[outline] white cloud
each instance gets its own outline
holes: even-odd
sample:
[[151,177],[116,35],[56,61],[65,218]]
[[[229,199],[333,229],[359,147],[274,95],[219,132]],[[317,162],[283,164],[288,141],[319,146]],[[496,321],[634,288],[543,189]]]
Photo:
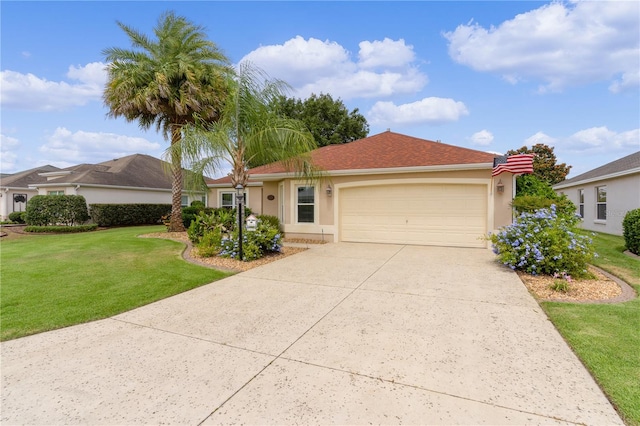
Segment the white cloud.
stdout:
[[604,126],[602,127],[594,127],[576,132],[565,140],[561,141],[563,148],[575,151],[595,151],[600,152],[623,151],[629,150],[636,151],[640,149],[640,129],[636,129],[620,133],[611,130]]
[[20,144],[19,140],[15,138],[0,134],[0,171],[3,173],[12,172],[16,170],[18,154],[14,151]]
[[359,43],[360,50],[359,53],[359,66],[363,68],[373,68],[380,67],[384,68],[395,67],[402,67],[410,64],[414,61],[415,57],[413,50],[413,46],[409,46],[405,45],[405,41],[402,39],[396,41],[386,38],[382,41],[363,41]]
[[468,111],[464,103],[452,99],[432,97],[428,97],[416,102],[400,105],[396,105],[392,102],[384,102],[380,101],[375,103],[368,113],[368,121],[373,125],[383,125],[390,126],[394,124],[417,124],[421,123],[434,124],[441,124],[446,122],[457,121],[462,115],[468,115]]
[[155,152],[161,149],[161,145],[139,137],[133,137],[111,133],[78,131],[73,132],[63,127],[59,127],[47,139],[46,144],[40,147],[40,152],[44,154],[52,164],[57,164],[61,161],[71,164],[88,163],[95,163],[137,153],[146,153]]
[[542,144],[546,145],[551,146],[555,145],[558,139],[552,137],[542,132],[538,132],[525,140],[525,145],[529,147],[538,144]]
[[428,82],[427,76],[413,66],[414,56],[413,47],[405,44],[404,40],[394,41],[386,38],[382,41],[361,41],[358,60],[353,60],[351,53],[338,43],[311,38],[307,40],[299,35],[281,45],[262,46],[246,55],[240,62],[247,60],[264,70],[272,77],[286,81],[294,88],[296,97],[305,98],[312,94],[329,93],[335,98],[347,99],[358,98],[369,98],[401,94],[414,93],[421,90]]
[[563,152],[566,156],[602,154],[625,153],[631,153],[640,150],[640,128],[622,132],[616,132],[603,126],[601,127],[594,127],[577,131],[571,135],[562,137],[553,137],[541,132],[535,134],[525,140],[525,145],[529,147],[535,144],[543,144],[555,147],[559,152]]
[[91,101],[100,100],[107,77],[104,64],[98,62],[88,64],[82,67],[70,66],[66,75],[71,82],[63,81],[56,82],[41,78],[31,73],[25,74],[7,70],[0,72],[0,102],[3,107],[37,111],[57,111],[84,105]]
[[480,131],[473,134],[470,138],[470,140],[473,145],[486,146],[490,145],[494,141],[494,137],[492,133],[485,129]]
[[513,84],[523,80],[543,80],[541,91],[560,91],[566,87],[601,81],[612,81],[610,90],[614,92],[637,88],[639,83],[638,72],[640,65],[640,2],[577,1],[569,3],[554,2],[520,15],[497,26],[487,29],[476,23],[460,25],[454,31],[443,33],[449,42],[449,55],[455,61],[479,71],[500,73],[507,81]]

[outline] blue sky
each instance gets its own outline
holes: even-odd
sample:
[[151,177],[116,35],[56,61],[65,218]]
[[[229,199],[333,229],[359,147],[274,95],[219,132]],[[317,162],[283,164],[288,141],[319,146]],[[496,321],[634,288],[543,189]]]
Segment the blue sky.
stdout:
[[640,150],[640,1],[539,2],[429,1],[397,2],[79,2],[45,2],[1,1],[0,6],[1,43],[0,120],[2,173],[10,173],[46,164],[64,167],[81,163],[95,163],[140,152],[161,158],[168,144],[158,132],[140,130],[136,122],[108,118],[101,96],[106,79],[103,49],[110,47],[131,48],[129,40],[115,22],[119,21],[150,35],[161,13],[171,10],[206,28],[206,33],[234,63],[249,59],[273,77],[284,80],[294,88],[289,95],[303,99],[313,93],[327,93],[342,100],[349,110],[356,108],[368,119],[371,135],[387,130],[470,148],[498,153],[537,143],[552,145],[559,160],[573,166],[570,177]]

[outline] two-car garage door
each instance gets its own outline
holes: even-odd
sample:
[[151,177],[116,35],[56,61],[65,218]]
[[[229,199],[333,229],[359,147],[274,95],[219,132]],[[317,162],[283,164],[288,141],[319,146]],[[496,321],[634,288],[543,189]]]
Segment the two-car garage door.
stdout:
[[486,247],[486,242],[482,238],[487,233],[487,186],[472,184],[396,184],[388,185],[349,187],[341,189],[339,193],[339,211],[340,241],[369,242],[474,247]]

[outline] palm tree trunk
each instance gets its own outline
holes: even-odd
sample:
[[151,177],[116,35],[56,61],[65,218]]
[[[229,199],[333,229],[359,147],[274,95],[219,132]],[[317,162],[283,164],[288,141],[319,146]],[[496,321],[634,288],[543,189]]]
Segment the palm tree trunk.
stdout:
[[[173,179],[172,180],[172,208],[168,232],[180,232],[185,231],[185,229],[182,218],[182,199],[183,177],[181,159],[182,157],[179,149],[173,149],[171,152],[171,171]],[[173,148],[176,144],[180,143],[182,135],[180,126],[174,123],[171,130],[171,144]]]

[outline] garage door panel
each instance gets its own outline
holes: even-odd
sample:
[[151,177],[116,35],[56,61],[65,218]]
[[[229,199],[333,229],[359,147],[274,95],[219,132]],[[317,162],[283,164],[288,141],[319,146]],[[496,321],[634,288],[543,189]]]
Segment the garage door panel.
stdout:
[[341,241],[397,243],[475,247],[484,247],[486,243],[480,238],[486,234],[487,212],[486,185],[426,184],[412,184],[410,185],[386,185],[365,187],[347,188],[340,191],[340,207],[339,216]]

